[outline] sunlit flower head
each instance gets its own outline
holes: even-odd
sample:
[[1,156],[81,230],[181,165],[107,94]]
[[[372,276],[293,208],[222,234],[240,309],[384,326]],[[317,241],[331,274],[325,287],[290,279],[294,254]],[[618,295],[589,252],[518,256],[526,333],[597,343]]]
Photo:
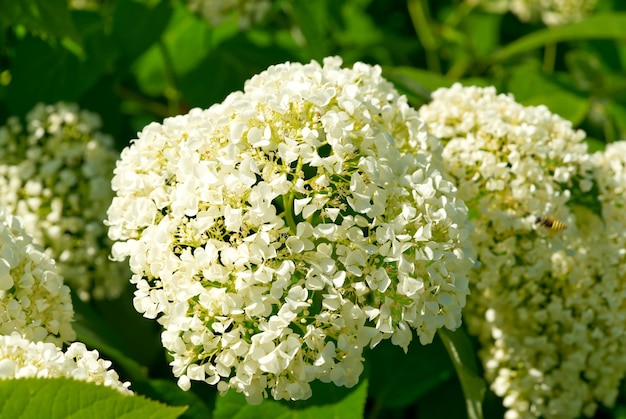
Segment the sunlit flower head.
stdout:
[[[439,174],[440,143],[426,132],[415,112],[382,76],[380,67],[358,63],[352,68],[342,68],[340,58],[325,58],[323,65],[287,63],[274,66],[247,81],[244,91],[230,94],[223,103],[147,126],[129,148],[123,150],[112,184],[117,194],[108,212],[114,257],[129,257],[136,291],[134,305],[145,317],[158,318],[164,329],[161,339],[174,358],[172,366],[182,388],[189,388],[190,380],[207,381],[223,392],[231,388],[243,393],[255,404],[270,394],[277,399],[305,399],[311,395],[310,382],[316,379],[346,386],[355,386],[363,369],[361,351],[387,337],[406,350],[415,329],[422,344],[430,343],[439,327],[458,328],[468,292],[467,271],[473,264],[465,204],[455,198],[455,188]],[[402,155],[396,147],[407,143],[416,153]]]
[[50,342],[60,346],[64,343],[75,339],[75,333],[71,325],[74,313],[69,288],[65,286],[54,262],[37,247],[32,244],[32,239],[24,230],[19,220],[11,216],[4,207],[0,207],[0,335],[6,335],[17,332],[31,340]]
[[99,133],[100,119],[96,114],[79,110],[76,105],[59,103],[55,105],[38,105],[26,116],[26,130],[16,117],[9,118],[6,125],[0,128],[0,203],[22,219],[25,228],[56,262],[65,281],[83,300],[119,297],[130,276],[126,266],[109,260],[111,242],[107,237],[106,229],[103,223],[113,195],[110,185],[116,158],[120,155],[114,151],[111,137]]
[[[609,227],[604,225],[601,215],[606,203],[597,199],[598,183],[582,132],[572,129],[571,123],[553,114],[545,107],[526,107],[516,103],[512,96],[496,93],[494,88],[463,87],[457,83],[450,88],[434,91],[432,102],[418,111],[433,134],[440,137],[445,146],[443,154],[446,173],[459,188],[458,196],[467,203],[474,230],[472,237],[477,250],[479,267],[472,271],[470,281],[472,294],[464,312],[470,331],[479,337],[482,349],[480,355],[492,390],[504,399],[508,418],[527,417],[574,418],[584,415],[593,415],[599,402],[609,406],[614,403],[620,380],[624,377],[626,349],[623,327],[626,316],[626,282],[611,274],[608,261],[615,259],[618,248],[605,238]],[[623,224],[615,234],[623,234]]]
[[63,377],[81,381],[90,382],[112,388],[124,394],[132,395],[134,393],[128,389],[130,382],[120,382],[117,372],[110,368],[112,362],[100,358],[97,350],[88,351],[83,343],[77,342],[72,343],[65,351],[51,343],[37,342],[30,341],[17,333],[5,336],[0,336],[0,380],[27,378],[58,378]]

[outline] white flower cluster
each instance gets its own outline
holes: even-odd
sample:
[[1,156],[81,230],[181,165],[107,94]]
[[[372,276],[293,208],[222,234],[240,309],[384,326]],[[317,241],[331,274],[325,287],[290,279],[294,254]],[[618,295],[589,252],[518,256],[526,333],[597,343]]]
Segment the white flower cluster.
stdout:
[[514,14],[523,22],[533,22],[541,20],[546,26],[554,26],[561,25],[582,20],[587,15],[595,9],[598,0],[465,0],[471,4],[478,4],[488,11],[498,13],[504,13],[510,10]]
[[[419,114],[444,144],[443,155],[447,173],[459,187],[458,196],[467,203],[475,230],[472,235],[480,266],[472,272],[470,281],[472,294],[464,313],[471,332],[479,337],[482,348],[480,355],[493,392],[504,398],[508,418],[532,417],[565,418],[593,415],[599,402],[608,406],[614,404],[620,381],[626,373],[626,337],[623,332],[626,319],[626,288],[624,256],[624,153],[619,162],[608,163],[619,152],[607,153],[607,163],[615,170],[598,183],[594,177],[594,164],[583,141],[585,133],[572,130],[571,124],[542,107],[524,107],[507,95],[497,95],[494,88],[463,87],[457,83],[450,88],[436,90],[431,103],[421,108]],[[587,202],[600,185],[603,192],[599,201]]]
[[124,394],[132,395],[134,393],[128,389],[130,382],[120,382],[118,374],[110,368],[111,362],[100,358],[97,350],[88,351],[83,343],[77,342],[72,343],[65,351],[51,343],[34,342],[22,337],[18,332],[5,336],[0,336],[0,379],[41,378],[40,379],[65,377],[80,381],[91,382],[112,388]]
[[71,325],[74,313],[69,288],[63,284],[63,278],[57,273],[57,268],[52,260],[33,245],[31,237],[25,232],[17,218],[10,216],[5,208],[0,207],[0,335],[7,335],[13,332],[19,332],[30,340],[50,342],[59,346],[75,339],[75,333]]
[[[626,254],[626,214],[626,141],[619,141],[607,145],[605,150],[594,154],[595,177],[598,185],[599,193],[599,200],[603,203],[602,210],[602,217],[605,227],[606,235],[597,235],[600,240],[609,240],[617,249],[623,249],[621,255]],[[626,263],[621,267],[626,270]],[[620,271],[622,278],[625,271]]]
[[[244,92],[231,93],[221,104],[147,126],[123,153],[114,173],[113,187],[117,194],[108,212],[114,257],[129,257],[136,291],[134,305],[147,318],[158,318],[164,329],[161,342],[173,357],[173,371],[182,389],[189,389],[191,379],[216,384],[221,393],[231,389],[244,393],[251,404],[259,402],[270,393],[276,399],[305,399],[311,395],[310,382],[316,379],[345,386],[355,386],[362,371],[362,349],[387,337],[406,350],[415,328],[422,344],[430,343],[439,327],[458,328],[468,292],[467,270],[473,266],[466,205],[455,197],[455,188],[441,176],[435,156],[442,151],[438,140],[427,134],[416,113],[382,76],[380,67],[358,63],[352,68],[342,68],[340,58],[328,58],[322,63],[276,65],[247,81]],[[408,143],[416,153],[402,155],[396,146]]]
[[64,377],[106,385],[128,394],[133,394],[128,389],[129,383],[120,383],[116,372],[109,369],[111,362],[99,359],[98,351],[87,351],[85,345],[79,342],[71,343],[65,353],[60,349],[62,345],[74,340],[76,335],[71,325],[74,314],[69,288],[64,283],[53,260],[32,243],[32,239],[25,231],[18,218],[10,215],[5,207],[0,207],[0,379],[15,379],[29,377],[45,378]]
[[110,298],[117,297],[124,288],[130,275],[126,266],[109,260],[111,242],[108,238],[103,221],[113,196],[110,183],[117,154],[114,150],[111,138],[98,132],[100,121],[97,115],[79,110],[77,106],[59,103],[55,105],[37,105],[27,116],[27,127],[26,132],[18,119],[12,116],[0,130],[0,205],[6,206],[11,213],[21,218],[26,230],[58,264],[59,270],[68,285],[74,289],[82,300]]
[[188,8],[193,12],[198,14],[213,26],[216,26],[231,18],[236,15],[240,29],[247,29],[263,19],[271,9],[272,5],[271,0],[186,0]]

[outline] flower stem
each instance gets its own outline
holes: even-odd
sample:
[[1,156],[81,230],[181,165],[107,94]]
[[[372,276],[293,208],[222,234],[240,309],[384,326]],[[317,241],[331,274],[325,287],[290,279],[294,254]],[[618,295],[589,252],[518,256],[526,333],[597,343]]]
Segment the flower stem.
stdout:
[[284,208],[283,213],[285,215],[286,221],[289,226],[291,234],[296,235],[297,228],[293,212],[293,206],[294,194],[295,193],[291,192],[283,196],[283,204]]

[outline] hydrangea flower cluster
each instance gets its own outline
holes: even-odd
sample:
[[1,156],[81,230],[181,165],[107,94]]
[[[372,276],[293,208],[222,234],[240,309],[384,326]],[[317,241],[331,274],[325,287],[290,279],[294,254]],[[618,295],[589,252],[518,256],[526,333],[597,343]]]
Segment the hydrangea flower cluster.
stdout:
[[[617,249],[626,249],[626,234],[624,234],[626,223],[626,141],[618,141],[607,145],[604,151],[595,153],[593,157],[595,178],[598,186],[599,200],[603,203],[602,210],[602,217],[605,227],[606,235],[598,236],[601,241],[609,240]],[[626,265],[622,265],[621,269],[626,269]],[[622,250],[622,258],[626,250]],[[625,275],[622,270],[620,276]]]
[[25,338],[18,333],[14,333],[10,335],[0,336],[0,379],[41,378],[56,378],[65,377],[80,381],[92,382],[112,388],[124,394],[132,395],[134,393],[128,389],[130,382],[120,382],[118,374],[110,368],[112,362],[100,358],[97,350],[88,351],[83,343],[77,342],[72,343],[65,351],[51,343],[39,342],[34,342]]
[[216,26],[231,18],[236,15],[240,29],[247,29],[263,19],[271,9],[271,0],[186,0],[188,8],[193,12],[199,15],[212,25]]
[[110,185],[116,158],[120,155],[114,150],[112,138],[98,132],[100,121],[98,115],[78,109],[77,105],[60,103],[55,105],[37,105],[26,117],[26,131],[17,117],[9,118],[6,125],[0,128],[0,205],[6,206],[11,213],[21,218],[27,232],[32,235],[36,243],[43,246],[50,257],[56,260],[60,272],[68,285],[74,289],[82,300],[118,297],[130,277],[126,265],[109,260],[111,243],[103,223],[113,195]]
[[614,403],[620,381],[626,373],[626,337],[623,332],[626,316],[626,285],[623,262],[619,268],[618,249],[604,237],[614,227],[614,236],[623,235],[624,224],[605,226],[601,216],[603,210],[617,210],[617,185],[609,182],[617,175],[608,173],[605,183],[606,199],[591,206],[584,200],[598,189],[593,170],[594,164],[584,142],[584,132],[573,130],[571,124],[542,107],[523,107],[508,95],[497,95],[494,88],[463,87],[456,83],[452,88],[434,91],[432,102],[420,109],[419,114],[444,144],[443,155],[447,173],[459,189],[458,196],[467,203],[475,229],[472,235],[480,265],[471,275],[472,292],[465,313],[470,332],[478,336],[482,348],[480,355],[493,392],[504,398],[508,418],[534,417],[567,418],[593,415],[599,402],[608,406]]
[[561,25],[582,20],[587,15],[595,9],[598,0],[465,0],[471,4],[478,4],[488,11],[498,13],[505,13],[509,10],[518,17],[522,22],[530,22],[541,21],[548,26],[554,26]]
[[71,325],[74,313],[69,288],[63,284],[63,279],[58,273],[57,268],[52,260],[32,244],[32,239],[24,230],[18,219],[9,215],[6,208],[0,207],[0,335],[7,335],[17,331],[30,340],[49,342],[59,346],[75,339],[75,333]]
[[[270,394],[276,399],[305,399],[311,396],[310,382],[317,379],[348,387],[356,384],[363,369],[362,350],[387,338],[406,350],[415,329],[422,344],[430,343],[439,327],[458,328],[468,292],[467,270],[473,266],[466,205],[455,197],[455,189],[439,172],[441,144],[428,134],[416,113],[382,76],[380,67],[359,63],[343,69],[341,59],[330,57],[320,63],[275,65],[246,82],[244,92],[234,92],[220,104],[148,125],[122,154],[115,171],[113,187],[117,194],[109,210],[109,236],[114,240],[113,255],[119,259],[129,256],[135,286],[135,308],[149,318],[156,318],[164,328],[162,343],[173,356],[172,368],[181,388],[188,389],[192,379],[213,384],[222,392],[232,389],[245,394],[250,403],[257,403]],[[402,155],[397,146],[408,143],[416,153]]]

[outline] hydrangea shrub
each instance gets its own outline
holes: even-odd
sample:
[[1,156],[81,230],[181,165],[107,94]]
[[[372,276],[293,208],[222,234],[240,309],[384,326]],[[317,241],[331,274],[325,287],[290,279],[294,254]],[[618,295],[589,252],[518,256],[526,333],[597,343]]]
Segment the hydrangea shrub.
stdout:
[[60,103],[53,105],[38,104],[26,117],[26,128],[17,117],[10,117],[5,126],[0,127],[0,204],[6,206],[11,213],[21,218],[26,230],[57,264],[66,284],[73,288],[82,300],[112,298],[118,297],[126,285],[130,276],[126,265],[109,260],[111,244],[103,223],[113,196],[110,184],[116,159],[120,155],[114,150],[112,138],[99,132],[101,123],[98,115],[79,109],[77,105]]
[[83,343],[75,342],[69,345],[65,351],[51,343],[41,342],[33,342],[16,332],[9,335],[0,336],[0,379],[40,378],[38,379],[65,377],[80,381],[84,381],[106,386],[128,395],[134,394],[129,389],[130,382],[120,382],[117,372],[110,368],[112,362],[100,358],[97,350],[89,351]]
[[71,324],[74,314],[69,288],[64,283],[53,260],[32,243],[32,239],[25,231],[18,218],[11,216],[4,207],[0,207],[0,335],[9,335],[15,331],[30,340],[47,342],[60,346],[64,343],[74,340],[76,336]]
[[[582,131],[573,130],[571,124],[543,107],[523,107],[511,95],[497,94],[494,88],[463,87],[456,84],[448,89],[440,89],[433,93],[432,102],[419,109],[419,114],[444,144],[443,156],[447,174],[458,187],[458,196],[467,203],[475,229],[471,236],[477,250],[479,267],[471,272],[471,294],[464,312],[470,332],[478,336],[482,349],[480,353],[486,376],[496,394],[504,398],[507,418],[533,417],[568,418],[594,415],[598,403],[610,406],[615,402],[620,381],[626,373],[626,337],[623,332],[626,309],[626,285],[624,267],[623,167],[624,157],[618,162],[595,163],[587,149]],[[606,166],[616,168],[612,173],[600,168]],[[598,200],[588,199],[597,195],[598,190],[602,192]]]
[[[221,104],[148,125],[122,154],[112,179],[116,195],[108,212],[109,236],[116,241],[112,252],[117,259],[128,257],[136,288],[134,307],[147,318],[156,318],[163,327],[162,344],[173,355],[172,367],[180,387],[188,390],[192,379],[213,384],[222,392],[232,389],[244,393],[251,404],[271,395],[275,399],[305,399],[311,396],[310,382],[316,379],[348,387],[356,384],[363,369],[362,349],[388,338],[406,350],[414,329],[422,345],[431,342],[438,328],[457,329],[468,292],[467,272],[473,265],[466,205],[455,197],[455,187],[440,175],[441,149],[438,140],[428,134],[416,113],[382,76],[380,67],[358,63],[352,68],[342,68],[340,58],[325,58],[323,65],[287,63],[274,66],[248,80],[243,91],[231,94]],[[417,152],[402,154],[398,147],[404,143]]]
[[592,12],[595,8],[598,0],[465,0],[471,4],[477,4],[489,11],[499,13],[505,13],[509,11],[516,15],[522,22],[534,22],[541,21],[548,26],[556,26],[579,21]]

